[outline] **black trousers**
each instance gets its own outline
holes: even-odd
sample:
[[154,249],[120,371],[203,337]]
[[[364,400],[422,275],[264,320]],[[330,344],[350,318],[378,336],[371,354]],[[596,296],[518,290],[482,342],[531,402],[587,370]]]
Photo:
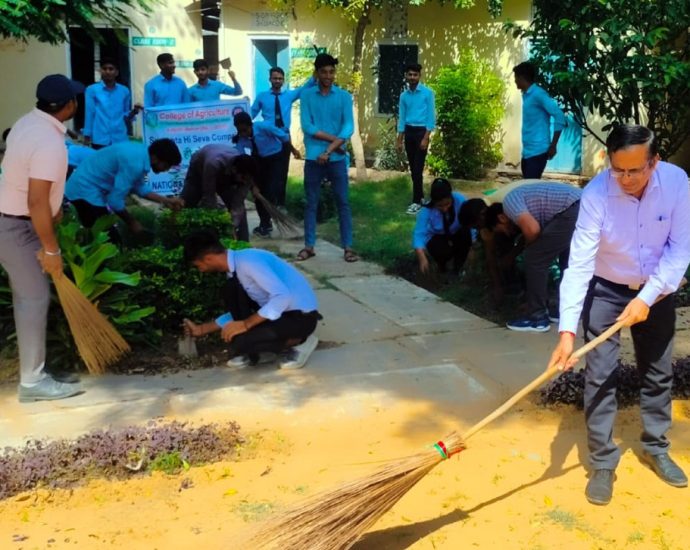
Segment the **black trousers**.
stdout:
[[[641,380],[640,406],[643,429],[641,439],[644,449],[653,455],[668,452],[669,442],[665,435],[671,424],[672,351],[675,328],[675,312],[674,297],[670,295],[652,306],[647,320],[632,326],[631,331],[637,364]],[[586,355],[584,403],[591,465],[594,469],[615,469],[620,459],[620,451],[612,439],[613,429],[617,411],[616,388],[617,384],[616,375],[620,344],[620,337],[618,332]],[[584,304],[582,318],[586,341],[590,341],[611,326],[626,306],[639,292],[624,285],[615,284],[595,276],[592,280]]]
[[413,186],[412,203],[421,204],[424,196],[423,187],[423,173],[427,151],[420,148],[421,141],[426,133],[426,128],[421,126],[405,126],[404,139],[405,148]]
[[[87,228],[91,228],[99,218],[110,215],[109,211],[106,207],[94,205],[82,199],[75,199],[77,200],[70,201],[77,213],[80,223]],[[111,242],[118,245],[122,244],[122,239],[116,225],[112,225],[108,230],[108,234]]]
[[276,200],[276,204],[279,206],[286,206],[286,194],[289,166],[292,153],[292,146],[291,142],[287,142],[283,146],[281,153],[281,162],[279,175],[277,179]]
[[521,171],[524,179],[540,179],[545,169],[548,159],[548,152],[543,153],[543,154],[521,159]]
[[[257,161],[260,167],[260,174],[259,189],[262,195],[273,205],[277,205],[280,192],[283,165],[284,161],[283,154],[283,150],[273,155],[257,158]],[[270,214],[261,201],[256,201],[256,209],[260,219],[260,226],[266,228],[272,227],[272,223]]]
[[426,243],[426,249],[437,264],[441,272],[446,271],[447,264],[450,260],[454,261],[454,269],[459,271],[464,264],[472,244],[471,235],[470,230],[461,229],[448,238],[444,235],[435,235]]
[[[288,348],[287,344],[288,340],[298,340],[301,344],[315,330],[320,316],[317,311],[307,312],[293,310],[284,312],[280,318],[266,321],[241,334],[234,337],[230,343],[230,352],[231,356],[248,355],[253,360],[257,359],[258,354],[262,352],[280,353]],[[222,296],[226,310],[230,312],[235,320],[244,320],[257,311],[259,307],[248,295],[235,276],[229,279],[223,287]]]
[[549,268],[554,259],[558,256],[561,272],[567,267],[571,239],[574,232],[579,210],[579,201],[577,201],[568,208],[555,216],[543,227],[536,241],[525,248],[524,256],[525,262],[526,290],[529,313],[533,318],[548,315],[548,276]]

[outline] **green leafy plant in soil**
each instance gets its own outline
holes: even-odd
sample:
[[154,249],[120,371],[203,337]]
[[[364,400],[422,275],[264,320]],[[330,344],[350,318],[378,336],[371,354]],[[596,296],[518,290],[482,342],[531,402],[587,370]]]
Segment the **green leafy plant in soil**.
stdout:
[[62,439],[51,441],[33,440],[18,448],[5,448],[0,455],[0,499],[5,499],[22,492],[40,487],[65,488],[78,485],[91,478],[105,478],[122,479],[152,471],[161,471],[171,474],[196,466],[234,457],[237,448],[245,441],[236,422],[206,424],[195,427],[179,421],[167,423],[153,421],[145,426],[131,426],[119,429],[92,431],[73,440]]
[[[57,228],[57,235],[62,253],[65,273],[88,299],[96,303],[101,313],[113,323],[128,342],[155,341],[159,335],[155,328],[144,320],[155,312],[155,306],[150,303],[141,305],[131,299],[131,290],[139,284],[141,277],[140,272],[132,272],[125,269],[119,270],[114,267],[119,251],[117,247],[109,242],[106,229],[115,222],[115,216],[104,217],[90,229],[84,228],[77,222],[73,212],[68,212],[62,222]],[[48,318],[47,353],[51,367],[67,369],[82,365],[65,316],[55,292],[53,290]],[[14,345],[14,321],[12,316],[11,295],[7,274],[0,269],[0,329],[4,344]]]
[[[222,312],[222,303],[220,297],[220,290],[226,280],[225,274],[220,273],[210,274],[201,274],[193,267],[185,264],[183,260],[183,250],[181,246],[169,249],[155,245],[124,251],[116,262],[124,269],[135,270],[144,274],[136,288],[132,289],[131,298],[135,303],[159,304],[155,317],[151,322],[156,328],[165,332],[179,333],[182,319],[187,318],[198,320],[207,320],[216,316]],[[233,249],[247,248],[250,244],[240,241],[222,239],[226,247]]]
[[406,166],[406,157],[404,152],[397,149],[397,131],[395,117],[383,122],[379,122],[377,135],[378,141],[375,153],[374,168],[381,170],[391,170],[404,171]]

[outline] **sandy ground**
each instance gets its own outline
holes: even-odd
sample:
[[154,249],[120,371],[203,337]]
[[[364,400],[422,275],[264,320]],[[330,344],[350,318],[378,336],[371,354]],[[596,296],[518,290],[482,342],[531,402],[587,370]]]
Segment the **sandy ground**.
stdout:
[[[82,548],[171,549],[203,548],[209,549],[233,548],[236,534],[272,511],[316,491],[370,472],[382,461],[401,457],[435,440],[457,424],[450,411],[427,405],[401,402],[397,407],[381,411],[374,402],[363,406],[359,418],[345,417],[336,409],[324,410],[322,405],[308,406],[293,416],[254,418],[249,411],[240,421],[246,433],[252,434],[238,461],[219,463],[192,469],[174,477],[161,474],[120,482],[94,481],[69,491],[33,491],[0,503],[0,549]],[[582,496],[587,476],[581,460],[586,452],[582,413],[572,408],[544,409],[526,402],[472,438],[468,450],[440,465],[401,500],[355,548],[361,550],[444,549],[472,548],[521,549],[686,549],[690,530],[690,492],[665,485],[637,458],[639,429],[638,408],[629,409],[619,414],[616,432],[624,451],[611,505],[602,508],[589,505]],[[690,471],[690,402],[674,403],[675,424],[671,434],[676,460]],[[477,417],[458,423],[463,429],[490,411],[477,411]]]

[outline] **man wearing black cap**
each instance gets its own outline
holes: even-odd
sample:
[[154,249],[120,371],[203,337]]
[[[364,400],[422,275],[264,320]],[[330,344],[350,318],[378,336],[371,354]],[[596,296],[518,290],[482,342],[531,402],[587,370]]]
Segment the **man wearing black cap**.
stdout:
[[20,363],[19,401],[24,402],[66,398],[81,392],[80,386],[71,377],[60,381],[45,372],[47,315],[50,301],[50,290],[47,275],[62,277],[63,264],[54,227],[60,216],[67,170],[67,151],[65,145],[65,122],[73,117],[77,109],[76,95],[84,91],[84,86],[60,74],[46,76],[38,85],[36,108],[15,122],[9,135],[0,178],[0,264],[8,274],[11,286]]

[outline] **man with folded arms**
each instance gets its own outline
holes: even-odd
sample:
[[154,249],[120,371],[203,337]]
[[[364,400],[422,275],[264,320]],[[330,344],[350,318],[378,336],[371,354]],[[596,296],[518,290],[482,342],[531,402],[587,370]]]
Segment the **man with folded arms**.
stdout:
[[[675,329],[674,295],[690,262],[690,200],[687,174],[677,166],[660,161],[655,133],[644,127],[623,125],[613,129],[606,142],[610,167],[592,180],[584,190],[567,268],[560,289],[560,339],[548,367],[571,368],[576,360],[571,358],[578,321],[582,317],[585,341],[592,340],[619,320],[630,327],[641,381],[640,404],[643,429],[641,439],[643,450],[642,457],[663,481],[675,487],[687,487],[687,477],[668,455],[670,444],[665,434],[671,426],[672,348]],[[620,451],[612,437],[617,407],[615,382],[621,336],[615,334],[586,355],[584,402],[592,474],[585,491],[589,503],[604,505],[611,501],[616,467],[620,459]]]

